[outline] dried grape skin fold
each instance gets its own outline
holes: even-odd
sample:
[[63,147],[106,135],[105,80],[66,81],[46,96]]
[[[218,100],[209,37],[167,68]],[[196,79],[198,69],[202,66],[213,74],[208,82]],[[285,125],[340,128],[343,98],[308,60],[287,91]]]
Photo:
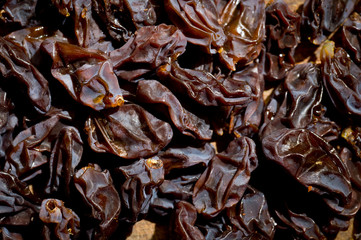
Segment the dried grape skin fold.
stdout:
[[247,137],[241,137],[230,142],[226,150],[217,154],[210,162],[208,166],[195,185],[193,192],[193,203],[199,213],[207,218],[211,218],[219,214],[223,209],[231,207],[236,204],[242,197],[251,176],[251,172],[258,166],[258,159],[255,150],[255,144],[253,140]]
[[167,123],[155,117],[140,106],[135,104],[126,104],[121,107],[103,115],[96,115],[88,118],[85,129],[88,135],[88,142],[91,148],[97,152],[108,152],[116,155],[122,158],[133,159],[149,156],[155,154],[165,147],[171,140],[173,136],[173,132],[171,126]]

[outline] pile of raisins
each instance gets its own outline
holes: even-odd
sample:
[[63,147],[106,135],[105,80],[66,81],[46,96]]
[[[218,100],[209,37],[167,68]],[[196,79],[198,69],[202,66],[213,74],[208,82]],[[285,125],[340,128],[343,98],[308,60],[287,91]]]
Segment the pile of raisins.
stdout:
[[3,239],[124,239],[132,233],[133,225],[143,219],[168,226],[171,239],[243,239],[248,240],[271,239],[334,239],[340,231],[351,229],[355,240],[361,236],[361,67],[361,0],[306,0],[295,10],[282,0],[275,0],[267,3],[263,0],[0,0],[0,234]]

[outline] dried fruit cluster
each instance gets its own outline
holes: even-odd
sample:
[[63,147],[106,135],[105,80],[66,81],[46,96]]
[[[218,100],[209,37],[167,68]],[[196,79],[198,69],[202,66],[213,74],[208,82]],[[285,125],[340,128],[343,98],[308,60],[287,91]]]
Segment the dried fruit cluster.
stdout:
[[[29,0],[0,0],[0,233],[3,239],[119,239],[127,238],[137,220],[146,219],[160,223],[170,223],[173,239],[331,239],[350,226],[350,219],[354,219],[354,236],[360,236],[361,176],[361,54],[361,5],[358,0],[306,0],[295,13],[281,0],[266,4],[263,0]],[[271,90],[271,94],[264,100],[264,89]]]

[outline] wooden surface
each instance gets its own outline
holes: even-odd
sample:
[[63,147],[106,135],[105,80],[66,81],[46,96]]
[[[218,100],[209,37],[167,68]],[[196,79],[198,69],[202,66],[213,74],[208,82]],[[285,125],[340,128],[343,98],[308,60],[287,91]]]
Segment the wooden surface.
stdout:
[[[169,235],[168,227],[166,226],[157,225],[151,222],[144,220],[137,222],[133,229],[132,235],[128,237],[127,240],[168,240],[173,238]],[[350,228],[346,231],[339,232],[335,240],[353,240],[352,233],[352,226],[353,222],[351,220]]]
[[[151,222],[144,220],[142,220],[135,225],[132,232],[131,236],[126,239],[129,240],[166,240],[171,238],[168,231],[167,226],[159,226]],[[350,228],[346,231],[340,232],[337,236],[335,240],[353,240],[352,233],[352,227],[353,223],[351,220]],[[284,0],[289,6],[291,10],[296,11],[298,8],[304,1],[300,0]],[[272,0],[266,0],[266,3],[272,2]],[[266,94],[267,95],[270,93]]]
[[127,240],[165,240],[172,239],[170,235],[169,234],[169,226],[157,225],[151,222],[144,220],[141,221],[137,222],[134,227],[131,236],[128,237]]

